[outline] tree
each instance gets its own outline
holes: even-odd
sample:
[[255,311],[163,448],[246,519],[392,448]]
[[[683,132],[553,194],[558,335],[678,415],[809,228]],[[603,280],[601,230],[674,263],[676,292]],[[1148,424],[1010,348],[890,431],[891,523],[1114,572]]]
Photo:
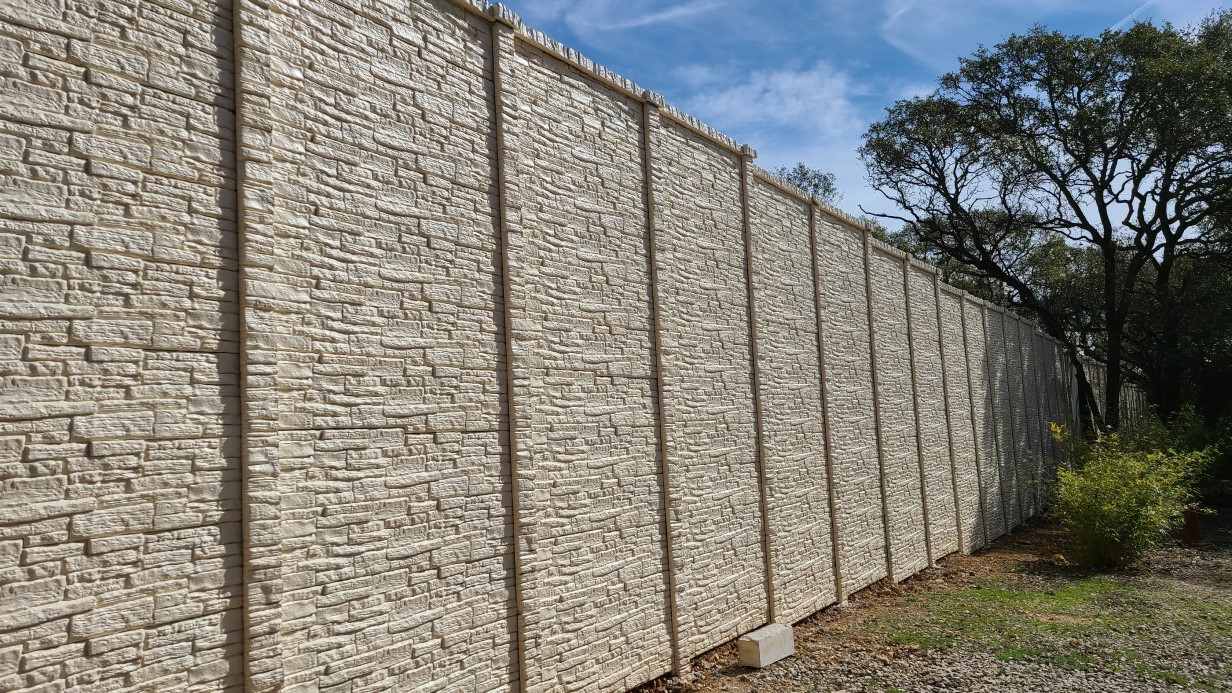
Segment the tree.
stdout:
[[[912,243],[961,264],[969,275],[1004,289],[1007,303],[1033,312],[1042,328],[1064,343],[1078,375],[1080,397],[1099,423],[1115,427],[1120,423],[1119,398],[1123,380],[1126,325],[1143,291],[1166,304],[1173,300],[1172,275],[1179,262],[1217,252],[1209,230],[1214,219],[1228,218],[1232,194],[1232,11],[1224,11],[1187,30],[1138,23],[1122,31],[1107,30],[1097,38],[1065,35],[1039,27],[961,60],[957,71],[941,77],[937,91],[926,97],[897,102],[865,135],[860,154],[875,188],[904,212],[877,216],[903,221]],[[1040,252],[1068,262],[1092,264],[1099,305],[1088,317],[1089,331],[1108,367],[1107,398],[1097,403],[1078,356],[1085,349],[1047,283],[1038,276]],[[1182,340],[1181,326],[1159,325],[1173,344]]]
[[842,196],[837,187],[834,173],[811,167],[801,161],[793,167],[782,166],[775,168],[772,172],[825,203],[833,205],[841,201]]
[[[1211,423],[1228,414],[1232,398],[1232,258],[1226,254],[1204,257],[1186,256],[1178,259],[1171,271],[1168,292],[1144,291],[1131,311],[1126,331],[1125,359],[1146,386],[1152,399],[1166,416],[1179,412],[1183,406],[1192,405]],[[1141,281],[1149,287],[1157,281],[1151,267],[1147,268]]]

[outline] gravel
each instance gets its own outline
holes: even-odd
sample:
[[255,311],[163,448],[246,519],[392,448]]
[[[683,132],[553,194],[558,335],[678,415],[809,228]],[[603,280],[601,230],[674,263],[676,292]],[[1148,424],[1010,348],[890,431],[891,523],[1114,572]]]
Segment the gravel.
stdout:
[[[1223,506],[1219,515],[1203,518],[1206,542],[1194,547],[1174,543],[1157,550],[1141,568],[1100,574],[1068,567],[1059,552],[1062,535],[1059,529],[1038,522],[996,542],[990,549],[973,556],[954,556],[899,585],[878,584],[854,596],[846,606],[832,607],[796,625],[796,655],[760,671],[736,666],[734,646],[724,645],[694,662],[691,682],[664,679],[642,689],[661,693],[912,692],[996,691],[1040,693],[1082,691],[1117,693],[1168,691],[1232,691],[1232,505]],[[1043,600],[1010,602],[1006,614],[978,612],[990,597],[1003,593]],[[1082,596],[1055,608],[1047,599],[1073,593]],[[1023,623],[1022,649],[1006,650],[1020,642],[1015,623]],[[977,612],[962,610],[968,595]],[[1095,585],[1090,597],[1080,590]],[[1020,612],[1009,607],[1030,604]]]

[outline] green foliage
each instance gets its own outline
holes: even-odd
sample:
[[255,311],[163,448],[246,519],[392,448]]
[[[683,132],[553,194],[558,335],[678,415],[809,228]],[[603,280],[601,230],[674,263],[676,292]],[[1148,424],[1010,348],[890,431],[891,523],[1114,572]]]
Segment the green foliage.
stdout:
[[[1169,414],[1194,395],[1182,375],[1192,370],[1196,384],[1218,374],[1215,393],[1227,400],[1232,371],[1226,316],[1228,285],[1209,259],[1232,252],[1227,229],[1232,220],[1232,23],[1232,10],[1221,10],[1189,30],[1140,22],[1096,37],[1070,36],[1038,27],[960,60],[958,69],[939,78],[939,88],[928,96],[897,102],[866,134],[860,152],[871,183],[902,212],[884,216],[903,222],[908,243],[939,263],[948,280],[991,300],[1024,308],[1071,350],[1096,354],[1109,367],[1104,402],[1098,402],[1083,373],[1079,374],[1079,398],[1101,423],[1118,428],[1121,376],[1131,371],[1147,377],[1156,399]],[[1206,359],[1211,367],[1191,368]]]
[[777,175],[827,204],[836,204],[843,198],[837,187],[835,176],[833,173],[809,166],[802,161],[791,167],[781,166],[771,171]]
[[1123,566],[1137,562],[1175,528],[1186,510],[1195,507],[1199,482],[1217,451],[1213,446],[1196,450],[1170,447],[1175,443],[1183,443],[1192,432],[1187,421],[1169,428],[1156,423],[1122,436],[1106,434],[1087,444],[1069,441],[1071,456],[1067,465],[1058,471],[1053,512],[1069,532],[1069,556],[1080,565],[1095,567]]
[[1192,406],[1185,406],[1167,423],[1153,416],[1144,416],[1132,425],[1124,428],[1120,433],[1122,445],[1132,450],[1153,451],[1184,450],[1199,450],[1222,447],[1220,443],[1221,432],[1198,415]]

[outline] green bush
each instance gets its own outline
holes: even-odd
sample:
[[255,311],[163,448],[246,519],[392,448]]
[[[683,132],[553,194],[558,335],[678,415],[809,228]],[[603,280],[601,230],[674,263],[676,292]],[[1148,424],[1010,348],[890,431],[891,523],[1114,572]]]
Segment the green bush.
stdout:
[[[1134,435],[1131,442],[1109,433],[1085,445],[1058,472],[1053,513],[1069,531],[1069,555],[1077,564],[1095,567],[1123,566],[1137,561],[1176,527],[1186,510],[1195,507],[1199,480],[1215,453],[1214,447],[1190,452],[1151,446],[1146,436]],[[1166,436],[1156,442],[1170,442]]]
[[1218,428],[1209,424],[1198,414],[1192,406],[1187,406],[1178,411],[1166,424],[1153,414],[1148,413],[1135,420],[1132,425],[1123,427],[1119,433],[1122,445],[1130,449],[1148,451],[1185,450],[1200,450],[1218,445],[1221,441],[1221,433]]

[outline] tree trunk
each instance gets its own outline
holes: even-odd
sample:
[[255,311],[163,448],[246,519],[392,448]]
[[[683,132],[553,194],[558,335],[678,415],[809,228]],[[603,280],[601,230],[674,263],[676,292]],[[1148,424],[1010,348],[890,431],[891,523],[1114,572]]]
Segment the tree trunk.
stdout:
[[1079,409],[1077,413],[1078,421],[1086,421],[1089,415],[1097,432],[1103,429],[1104,423],[1099,404],[1096,399],[1085,369],[1079,357],[1076,349],[1071,345],[1067,344],[1067,348],[1071,361],[1074,366],[1078,389]]
[[1122,353],[1123,339],[1122,332],[1119,325],[1115,329],[1109,324],[1108,337],[1106,371],[1106,385],[1104,414],[1104,422],[1107,427],[1116,430],[1120,428],[1120,395],[1122,387],[1122,375],[1121,366],[1123,359]]
[[1118,309],[1117,292],[1116,245],[1110,242],[1103,248],[1104,292],[1104,312],[1107,341],[1106,367],[1107,371],[1103,422],[1105,426],[1114,430],[1119,428],[1120,420],[1121,363],[1122,359],[1124,316]]

